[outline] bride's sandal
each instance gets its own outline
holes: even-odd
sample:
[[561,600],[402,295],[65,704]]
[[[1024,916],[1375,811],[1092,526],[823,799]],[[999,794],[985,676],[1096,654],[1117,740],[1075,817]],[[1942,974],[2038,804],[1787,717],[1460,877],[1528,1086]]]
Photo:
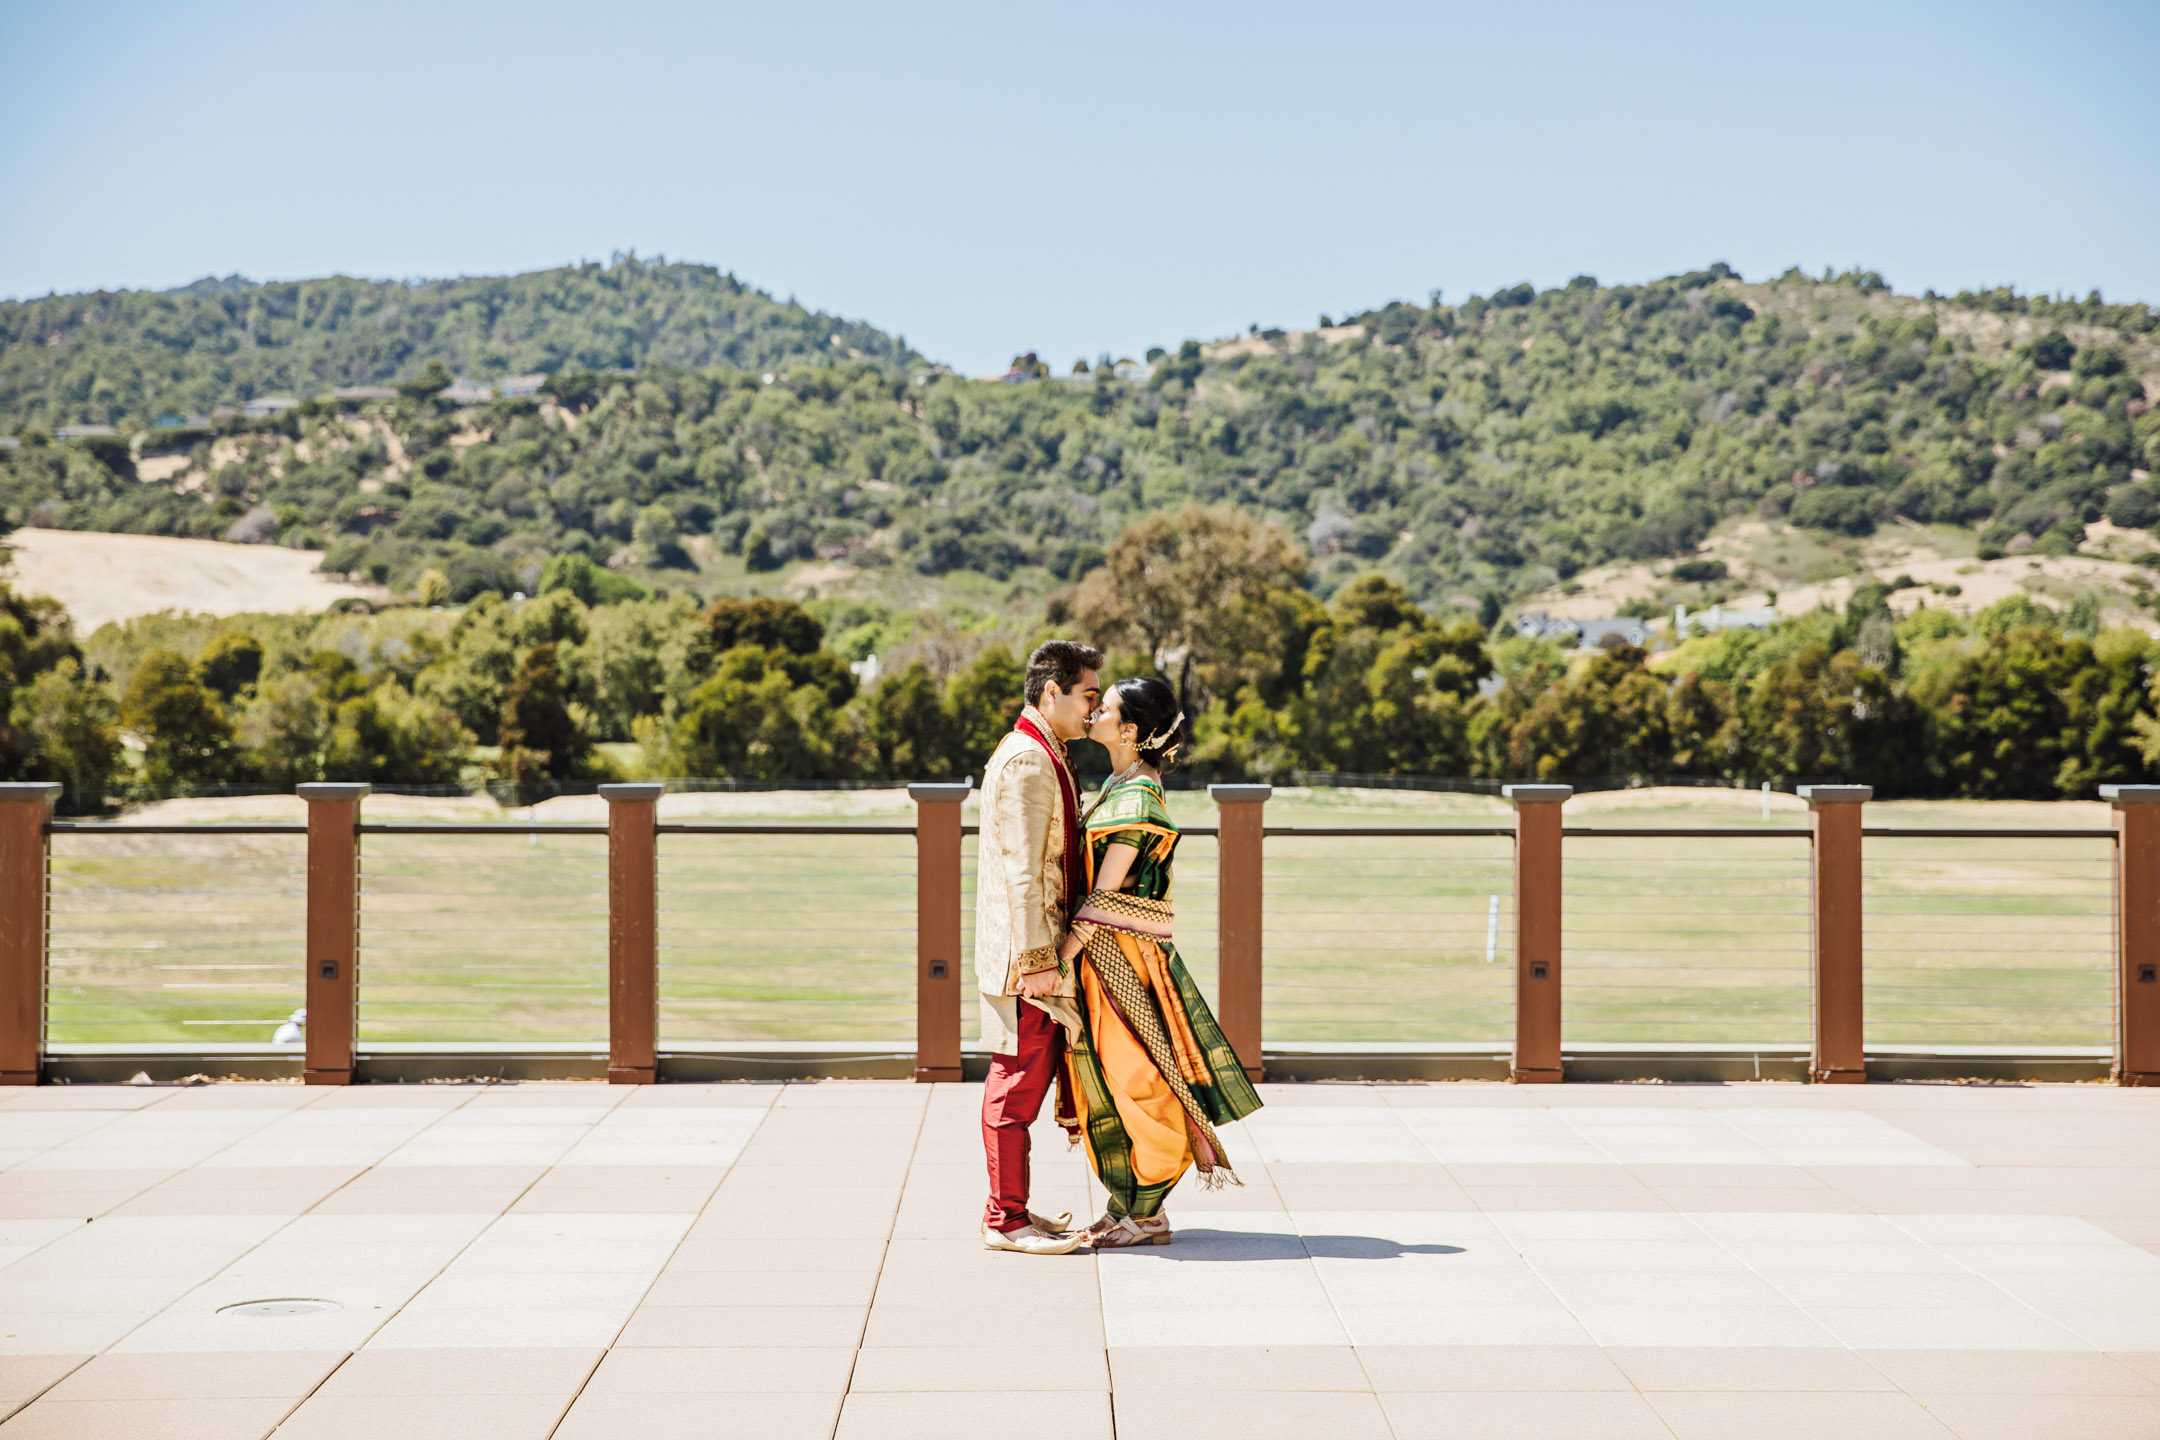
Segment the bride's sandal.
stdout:
[[1090,1246],[1098,1250],[1149,1245],[1167,1245],[1173,1238],[1167,1217],[1159,1215],[1145,1220],[1135,1220],[1131,1217],[1121,1217],[1113,1221],[1106,1217],[1091,1227],[1088,1233]]

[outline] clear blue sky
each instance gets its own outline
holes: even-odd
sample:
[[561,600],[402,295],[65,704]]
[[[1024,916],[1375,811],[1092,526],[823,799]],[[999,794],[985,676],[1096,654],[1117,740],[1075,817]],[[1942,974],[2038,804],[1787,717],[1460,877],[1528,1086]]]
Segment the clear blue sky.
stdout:
[[713,262],[773,292],[902,332],[922,351],[980,373],[1031,347],[1055,364],[1412,298],[1568,279],[1638,280],[1725,259],[1749,275],[1867,264],[1910,292],[1995,284],[2160,301],[2160,3],[2027,4],[927,5],[262,4],[231,0],[165,5],[10,0],[0,8],[0,295],[180,284],[207,273],[274,278],[505,273],[629,250]]

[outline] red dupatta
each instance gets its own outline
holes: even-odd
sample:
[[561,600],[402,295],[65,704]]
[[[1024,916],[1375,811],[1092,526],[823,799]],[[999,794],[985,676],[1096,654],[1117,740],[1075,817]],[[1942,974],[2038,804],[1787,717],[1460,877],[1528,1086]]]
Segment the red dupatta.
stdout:
[[1039,744],[1051,758],[1060,784],[1063,800],[1063,868],[1065,883],[1065,910],[1068,918],[1086,896],[1087,879],[1083,857],[1077,789],[1060,745],[1030,705],[1023,710],[1015,723],[1015,729]]

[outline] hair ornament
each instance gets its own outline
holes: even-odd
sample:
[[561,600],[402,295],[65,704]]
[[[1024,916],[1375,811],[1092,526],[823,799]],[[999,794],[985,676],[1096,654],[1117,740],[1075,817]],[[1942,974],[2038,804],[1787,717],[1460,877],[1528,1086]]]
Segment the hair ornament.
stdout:
[[1186,718],[1181,710],[1173,721],[1162,731],[1139,744],[1137,748],[1144,751],[1158,748],[1175,739]]

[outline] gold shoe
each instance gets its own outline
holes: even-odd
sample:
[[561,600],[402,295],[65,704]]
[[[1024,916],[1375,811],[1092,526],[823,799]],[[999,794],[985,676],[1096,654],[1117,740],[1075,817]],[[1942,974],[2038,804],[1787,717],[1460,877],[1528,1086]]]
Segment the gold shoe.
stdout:
[[1073,1232],[1075,1228],[1072,1215],[1068,1212],[1049,1217],[1038,1215],[1031,1211],[1027,1213],[1029,1221],[1036,1229],[1049,1233],[1062,1235]]
[[981,1231],[986,1249],[1038,1255],[1065,1255],[1079,1249],[1088,1242],[1084,1234],[1051,1235],[1029,1225],[1010,1232],[1000,1232],[984,1224]]

